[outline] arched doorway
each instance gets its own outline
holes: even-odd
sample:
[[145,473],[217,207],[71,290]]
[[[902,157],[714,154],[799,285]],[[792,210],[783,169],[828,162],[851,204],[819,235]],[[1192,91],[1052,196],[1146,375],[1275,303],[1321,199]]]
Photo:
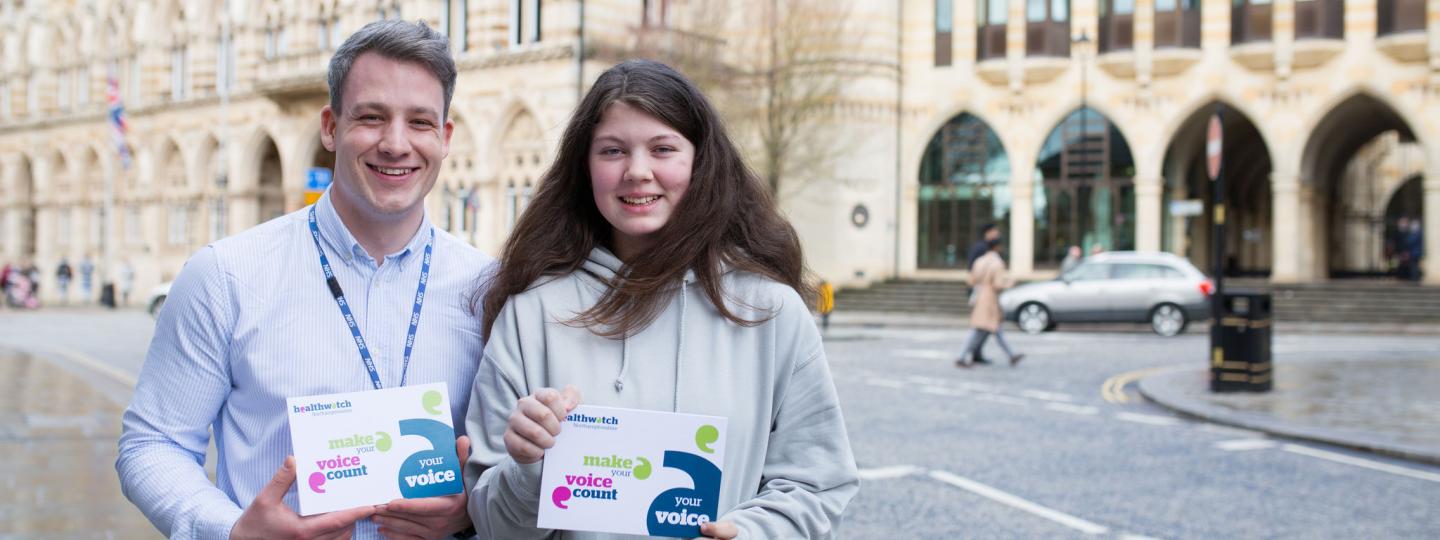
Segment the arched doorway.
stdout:
[[511,230],[529,202],[534,189],[544,171],[547,161],[541,158],[546,152],[546,145],[540,125],[532,113],[525,111],[516,115],[504,131],[500,141],[500,159],[497,169],[500,184],[504,186],[503,204],[505,221],[502,229],[505,235]]
[[1078,246],[1088,253],[1096,247],[1105,250],[1133,250],[1135,246],[1135,198],[1133,179],[1135,172],[1134,159],[1128,144],[1115,126],[1100,113],[1087,107],[1074,111],[1056,126],[1047,137],[1037,158],[1034,199],[1035,225],[1035,264],[1037,268],[1053,268],[1059,265],[1070,246]]
[[[1273,209],[1270,178],[1273,168],[1269,149],[1253,122],[1238,110],[1226,107],[1222,123],[1224,139],[1222,150],[1226,213],[1226,259],[1223,267],[1226,276],[1269,276],[1273,252]],[[1208,122],[1218,104],[1210,103],[1198,109],[1180,126],[1167,149],[1162,171],[1165,181],[1162,227],[1162,249],[1186,257],[1205,272],[1211,272],[1214,266],[1212,245],[1214,183],[1209,179],[1205,163],[1205,141]]]
[[283,186],[283,172],[278,149],[273,140],[267,137],[263,144],[257,185],[258,215],[257,224],[282,216],[285,212],[285,202]]
[[[1317,124],[1305,146],[1301,163],[1301,279],[1367,277],[1377,277],[1389,274],[1390,264],[1385,255],[1386,231],[1394,226],[1394,222],[1386,223],[1384,212],[1392,201],[1391,193],[1402,195],[1399,188],[1409,178],[1425,169],[1424,152],[1409,123],[1392,107],[1376,97],[1362,93],[1351,96],[1337,105]],[[1417,196],[1414,203],[1417,207],[1421,198]],[[1313,255],[1306,256],[1306,246]]]
[[933,269],[965,269],[967,265],[967,249],[979,236],[979,229],[988,223],[1000,226],[1003,235],[1008,230],[1011,202],[1009,183],[1011,169],[1007,154],[995,132],[982,120],[968,113],[961,113],[950,120],[935,133],[927,147],[921,162],[919,180],[917,241],[917,267]]
[[432,192],[439,204],[439,210],[432,219],[438,218],[441,226],[459,238],[488,252],[494,252],[498,246],[490,245],[491,231],[484,227],[480,218],[483,210],[488,210],[484,206],[476,160],[476,148],[469,124],[452,110],[453,131],[443,173]]

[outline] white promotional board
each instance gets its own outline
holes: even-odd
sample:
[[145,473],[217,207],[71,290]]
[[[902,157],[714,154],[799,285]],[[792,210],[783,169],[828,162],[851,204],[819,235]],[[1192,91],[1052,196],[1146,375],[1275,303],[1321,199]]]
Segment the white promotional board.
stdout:
[[581,405],[568,415],[554,446],[546,451],[541,486],[538,526],[543,529],[559,529],[687,538],[699,536],[699,524],[716,520],[726,441],[726,418],[718,417]]
[[400,498],[416,498],[456,494],[463,492],[461,465],[456,454],[455,437],[447,389],[442,382],[380,390],[288,398],[287,403],[290,430],[296,462],[297,481],[301,514],[310,515],[366,505],[382,504]]

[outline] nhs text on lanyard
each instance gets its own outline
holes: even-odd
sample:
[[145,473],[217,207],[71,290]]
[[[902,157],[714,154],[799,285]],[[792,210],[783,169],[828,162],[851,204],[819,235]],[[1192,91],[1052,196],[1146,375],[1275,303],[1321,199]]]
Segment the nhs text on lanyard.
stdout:
[[[331,266],[321,247],[315,207],[312,205],[309,212],[309,226],[317,251],[327,284],[351,332],[374,388],[378,390],[383,387],[373,359]],[[434,231],[431,227],[429,240],[425,247],[419,281],[414,299],[414,303],[405,344],[401,376],[399,386],[404,386],[416,336],[430,269],[434,239]]]

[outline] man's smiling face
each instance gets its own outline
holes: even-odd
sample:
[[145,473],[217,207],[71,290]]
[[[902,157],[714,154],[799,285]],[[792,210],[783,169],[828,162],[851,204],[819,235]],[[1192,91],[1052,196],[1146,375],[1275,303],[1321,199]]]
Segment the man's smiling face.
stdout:
[[453,125],[444,118],[444,94],[440,81],[420,63],[397,61],[369,51],[356,58],[345,80],[341,112],[326,107],[322,114],[322,143],[336,154],[334,203],[342,214],[361,215],[376,221],[404,220],[424,214],[423,199],[435,183],[446,155]]

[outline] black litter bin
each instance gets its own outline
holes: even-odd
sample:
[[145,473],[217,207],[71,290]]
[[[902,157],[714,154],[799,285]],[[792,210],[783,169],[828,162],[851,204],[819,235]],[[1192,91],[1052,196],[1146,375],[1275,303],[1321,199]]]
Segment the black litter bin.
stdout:
[[107,283],[102,284],[100,291],[100,297],[99,301],[100,305],[114,309],[116,305],[115,287],[113,283]]
[[1273,382],[1271,349],[1272,333],[1272,301],[1269,293],[1256,290],[1230,289],[1222,292],[1221,311],[1217,318],[1217,334],[1212,338],[1211,365],[1211,391],[1218,392],[1249,391],[1264,392],[1271,390]]

